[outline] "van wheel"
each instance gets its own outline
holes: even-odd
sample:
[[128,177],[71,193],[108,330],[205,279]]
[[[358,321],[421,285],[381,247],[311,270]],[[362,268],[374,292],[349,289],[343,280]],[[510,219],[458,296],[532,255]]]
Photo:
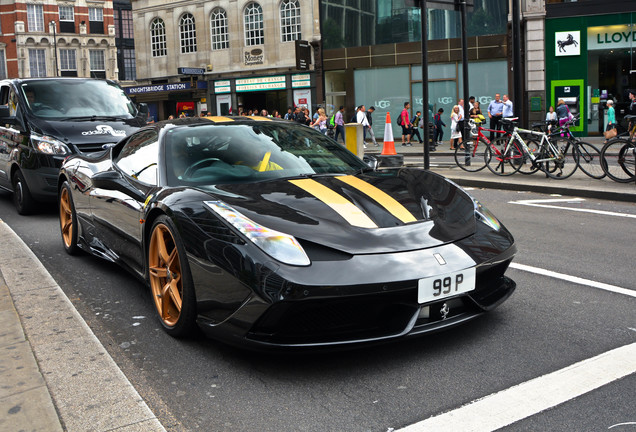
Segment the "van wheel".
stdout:
[[76,255],[80,250],[78,244],[78,222],[69,184],[65,181],[60,189],[59,198],[59,216],[61,233],[64,247],[67,253],[71,255]]
[[19,214],[26,215],[30,214],[34,211],[36,203],[31,194],[27,184],[21,171],[16,170],[12,177],[12,181],[14,193],[13,194],[14,204]]

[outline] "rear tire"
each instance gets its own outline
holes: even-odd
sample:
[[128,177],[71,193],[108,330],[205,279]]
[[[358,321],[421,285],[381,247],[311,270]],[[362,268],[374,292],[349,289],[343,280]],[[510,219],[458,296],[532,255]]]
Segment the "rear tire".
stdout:
[[574,150],[578,152],[578,158],[579,168],[590,177],[596,179],[601,179],[606,176],[601,163],[601,157],[599,149],[595,146],[589,143],[583,142],[577,142]]
[[36,202],[33,198],[23,175],[20,170],[16,170],[12,176],[13,192],[13,199],[15,207],[19,214],[26,215],[33,213],[36,206]]
[[523,151],[519,148],[518,144],[514,142],[506,149],[505,148],[508,142],[508,138],[499,138],[493,142],[494,145],[488,146],[485,152],[484,157],[486,165],[492,173],[501,176],[509,176],[519,171],[521,164],[517,162],[523,159]]
[[555,155],[550,148],[545,150],[544,154],[540,156],[543,159],[553,159],[551,160],[546,160],[542,162],[544,172],[551,178],[561,180],[568,178],[578,169],[578,154],[573,147],[576,145],[565,138],[556,138],[551,141],[554,148],[559,152]]
[[606,144],[601,151],[601,164],[608,177],[614,181],[621,183],[626,183],[633,182],[636,177],[635,165],[636,151],[636,144],[624,139],[612,139]]

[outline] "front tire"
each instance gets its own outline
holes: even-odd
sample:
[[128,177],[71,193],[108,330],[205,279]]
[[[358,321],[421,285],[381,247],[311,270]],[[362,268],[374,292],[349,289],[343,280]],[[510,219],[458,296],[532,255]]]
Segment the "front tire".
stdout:
[[172,220],[163,214],[155,220],[152,227],[147,255],[148,259],[148,276],[154,305],[162,326],[167,333],[174,337],[183,337],[193,333],[196,321],[196,304],[193,284],[185,249]]
[[17,169],[12,176],[13,192],[13,198],[15,207],[19,214],[24,215],[32,214],[35,209],[36,203],[31,194],[29,188],[21,171]]
[[64,248],[69,255],[75,255],[79,253],[80,249],[78,245],[78,226],[77,217],[71,193],[71,188],[67,181],[64,181],[59,193],[58,203],[61,234]]

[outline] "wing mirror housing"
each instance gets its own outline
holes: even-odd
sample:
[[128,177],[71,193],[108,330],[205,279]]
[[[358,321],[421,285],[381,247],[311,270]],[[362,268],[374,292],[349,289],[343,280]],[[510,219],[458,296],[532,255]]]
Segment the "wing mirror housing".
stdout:
[[17,123],[16,118],[16,117],[11,115],[9,106],[0,106],[0,123],[7,124],[11,124],[13,125]]

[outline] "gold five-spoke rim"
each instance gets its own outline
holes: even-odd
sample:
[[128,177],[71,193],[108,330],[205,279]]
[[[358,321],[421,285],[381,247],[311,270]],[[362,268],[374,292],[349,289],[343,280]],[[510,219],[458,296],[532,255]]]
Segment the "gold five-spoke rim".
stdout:
[[178,251],[173,237],[167,226],[163,224],[158,224],[152,234],[149,249],[149,276],[153,299],[158,312],[163,322],[168,326],[173,327],[178,321],[182,307],[182,284],[181,269]]
[[64,243],[66,247],[70,247],[72,244],[73,224],[72,205],[71,207],[70,195],[67,188],[63,188],[61,192],[60,203],[60,217],[61,231]]

